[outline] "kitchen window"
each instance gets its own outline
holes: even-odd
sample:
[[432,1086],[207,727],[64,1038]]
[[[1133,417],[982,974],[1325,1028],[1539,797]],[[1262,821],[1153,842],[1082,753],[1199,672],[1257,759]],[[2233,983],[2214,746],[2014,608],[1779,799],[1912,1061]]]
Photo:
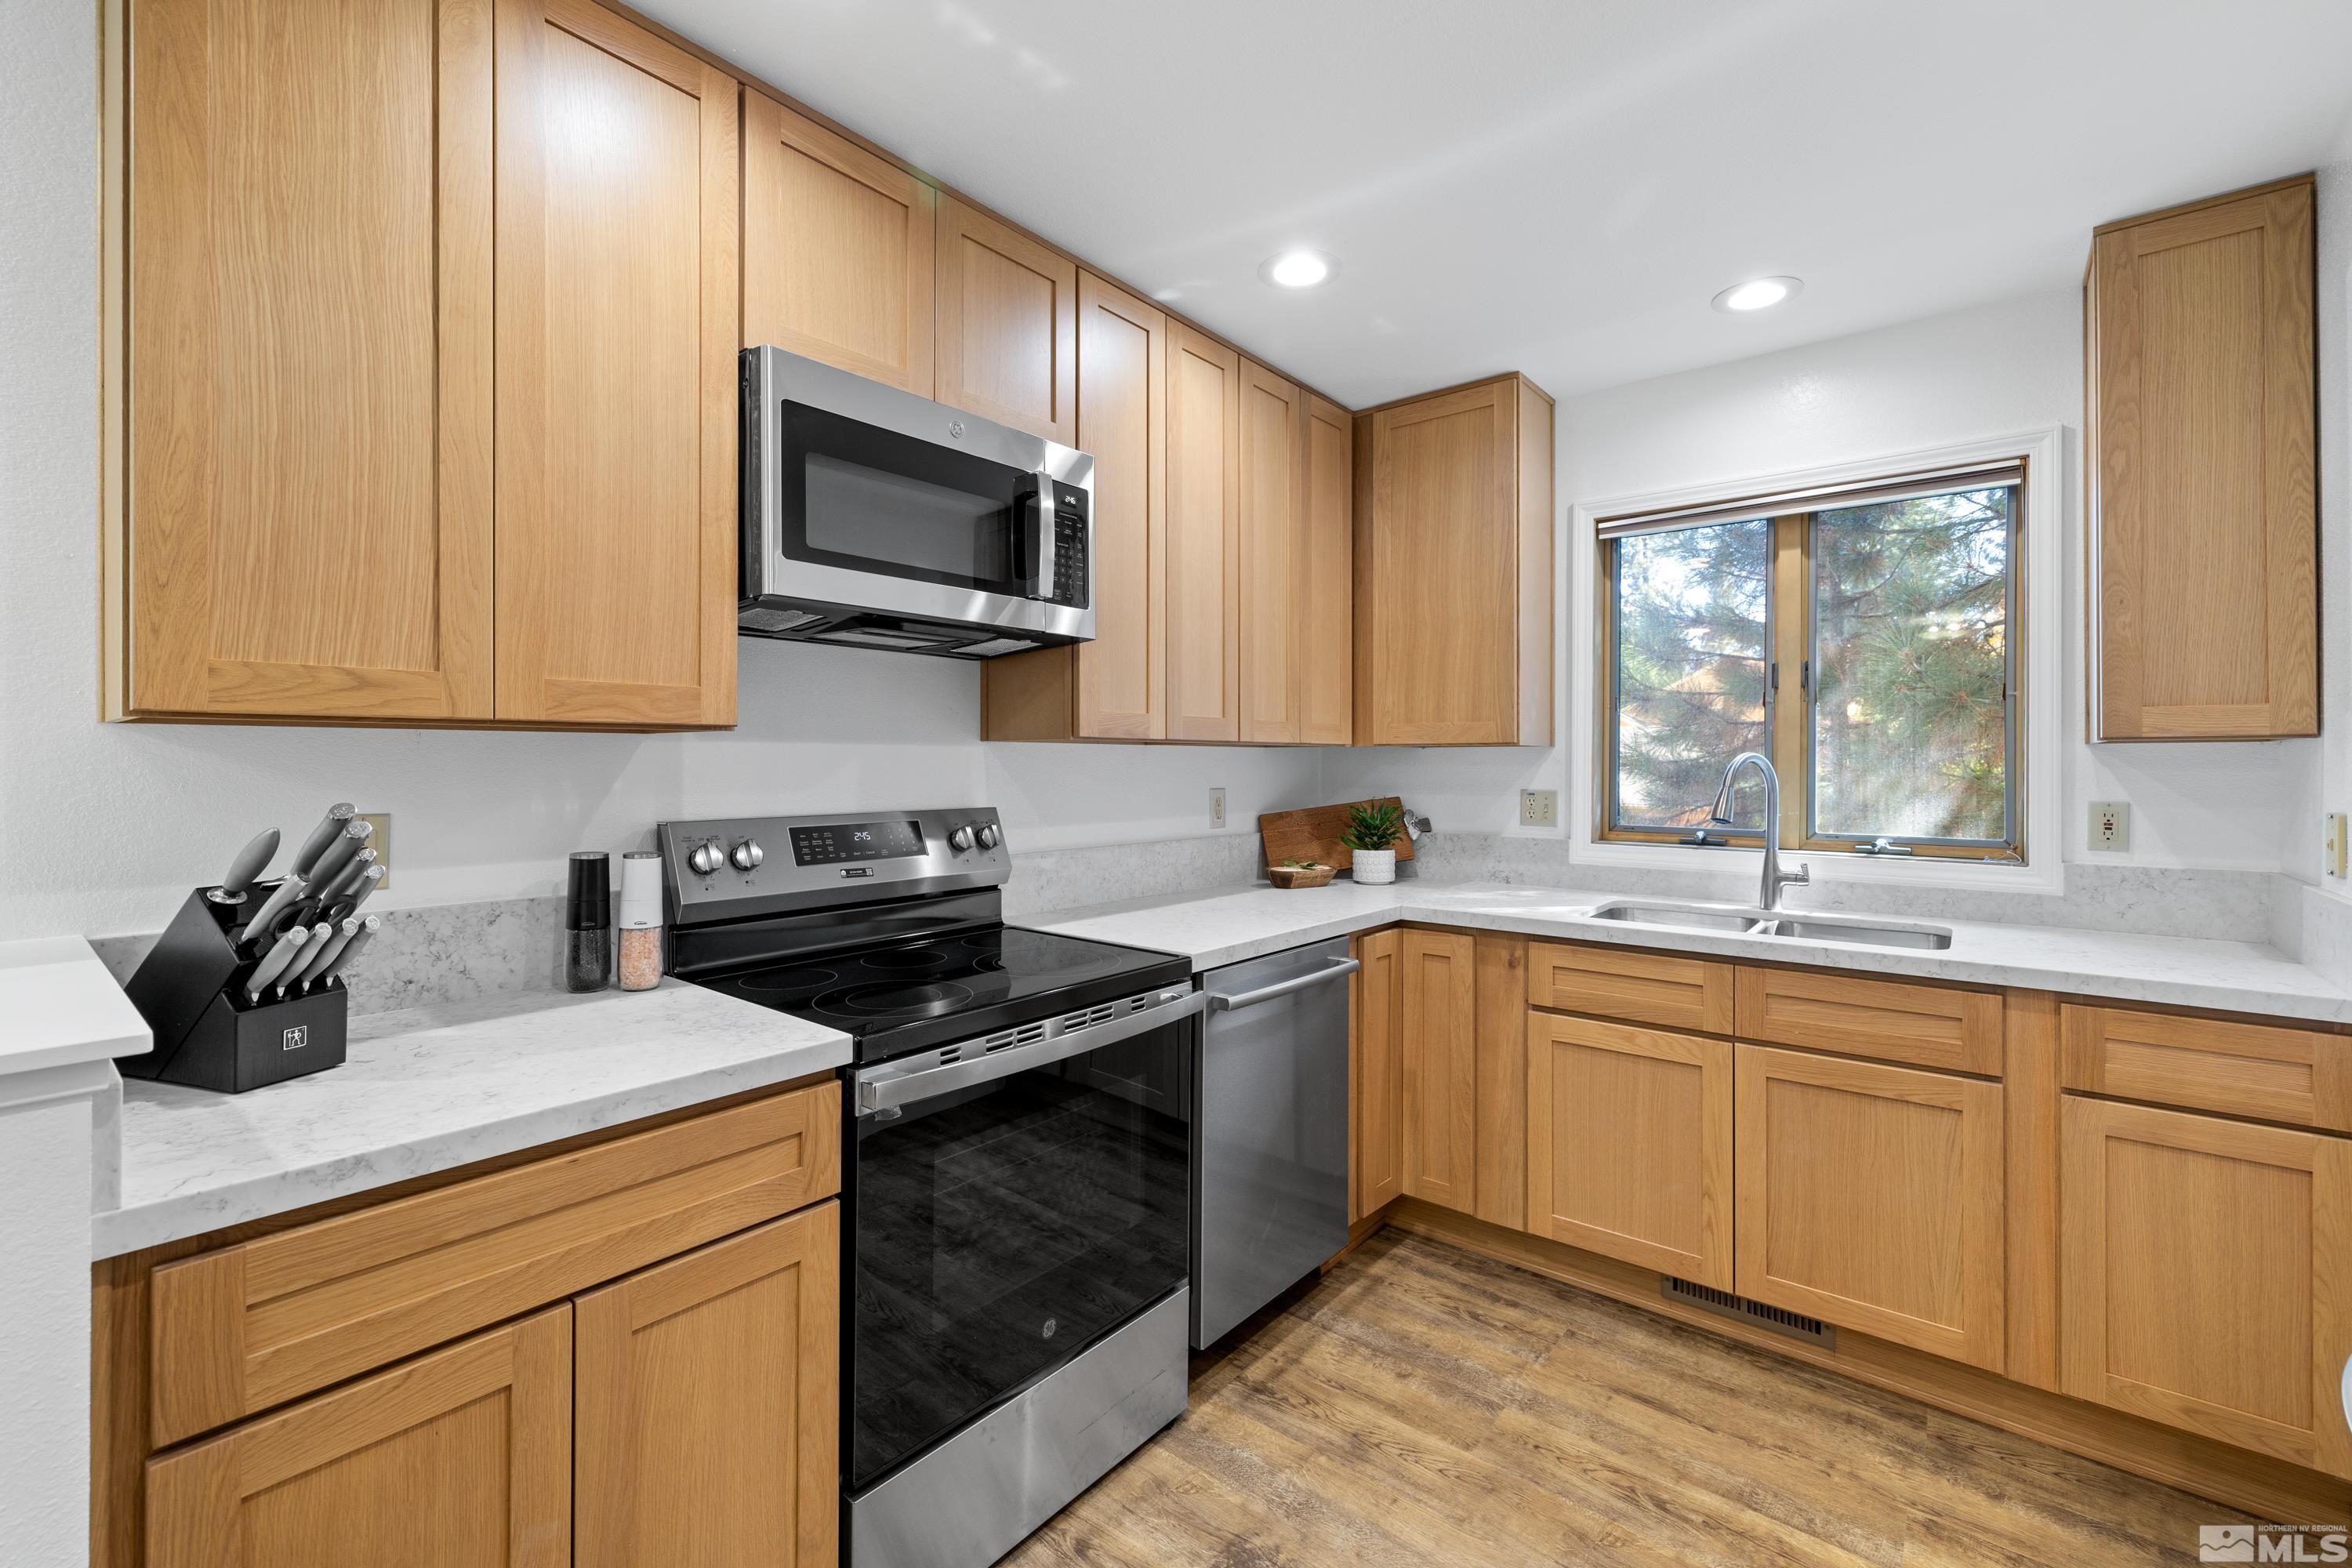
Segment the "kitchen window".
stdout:
[[1765,753],[1781,777],[1781,844],[1816,850],[2019,862],[2023,859],[2019,699],[2023,464],[2012,463],[1600,522],[1601,659],[1601,837],[1611,841],[1694,845],[1759,845],[1765,790],[1754,773],[1742,775],[1727,828],[1707,821],[1726,763],[1743,750]]

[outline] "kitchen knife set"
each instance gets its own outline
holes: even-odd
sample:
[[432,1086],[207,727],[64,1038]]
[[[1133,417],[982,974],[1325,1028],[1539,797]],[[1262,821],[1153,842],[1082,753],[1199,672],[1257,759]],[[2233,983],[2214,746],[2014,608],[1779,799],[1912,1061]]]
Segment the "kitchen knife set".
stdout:
[[340,1065],[346,1053],[348,992],[341,978],[383,922],[382,916],[360,911],[387,872],[368,843],[373,825],[355,817],[351,804],[338,804],[310,830],[274,882],[265,875],[281,847],[278,829],[264,830],[237,851],[218,885],[191,890],[179,911],[124,988],[153,1031],[152,1051],[118,1063],[124,1074],[236,1093]]

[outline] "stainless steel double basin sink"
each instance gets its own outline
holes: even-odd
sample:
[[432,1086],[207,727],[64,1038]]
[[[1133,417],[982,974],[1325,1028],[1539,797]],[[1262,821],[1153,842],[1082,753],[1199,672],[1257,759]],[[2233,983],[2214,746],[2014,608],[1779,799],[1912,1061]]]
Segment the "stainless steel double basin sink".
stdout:
[[1629,899],[1607,900],[1590,911],[1590,918],[1669,929],[1704,931],[1823,942],[1923,951],[1945,951],[1952,944],[1950,929],[1928,924],[1813,913],[1795,913],[1735,905]]

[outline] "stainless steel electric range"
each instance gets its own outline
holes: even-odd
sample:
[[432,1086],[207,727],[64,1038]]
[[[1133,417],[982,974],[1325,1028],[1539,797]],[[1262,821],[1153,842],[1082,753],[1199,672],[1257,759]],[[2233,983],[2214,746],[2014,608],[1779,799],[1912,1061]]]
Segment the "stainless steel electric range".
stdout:
[[844,1031],[856,1043],[844,1077],[843,1560],[860,1568],[984,1568],[1186,1408],[1190,1165],[1201,994],[1185,958],[1005,926],[1000,910],[1011,858],[992,808],[664,823],[658,832],[668,897],[671,973]]

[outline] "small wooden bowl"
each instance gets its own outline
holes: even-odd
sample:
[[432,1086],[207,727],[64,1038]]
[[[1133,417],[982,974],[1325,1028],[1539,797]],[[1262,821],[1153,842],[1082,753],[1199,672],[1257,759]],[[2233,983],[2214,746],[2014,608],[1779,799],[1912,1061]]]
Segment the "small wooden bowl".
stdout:
[[1336,874],[1337,867],[1318,864],[1305,867],[1275,866],[1268,868],[1267,875],[1273,885],[1279,889],[1298,889],[1322,887],[1330,883]]

